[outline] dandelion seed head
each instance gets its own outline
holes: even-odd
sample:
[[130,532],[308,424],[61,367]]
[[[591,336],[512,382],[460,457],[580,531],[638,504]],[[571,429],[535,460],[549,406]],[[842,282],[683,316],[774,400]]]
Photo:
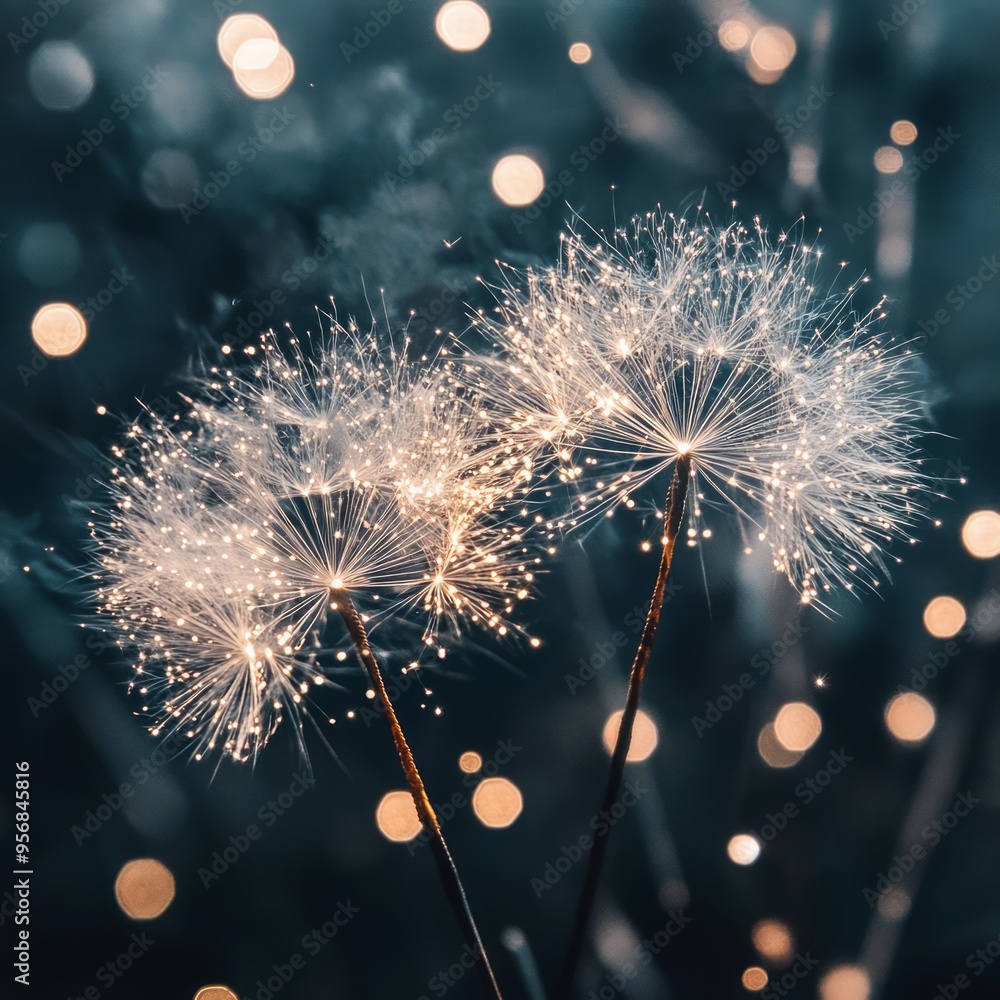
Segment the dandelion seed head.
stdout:
[[701,522],[722,508],[731,511],[746,541],[751,535],[770,546],[774,571],[786,576],[806,603],[822,603],[831,588],[875,587],[886,569],[888,545],[910,537],[913,524],[923,519],[930,481],[920,470],[915,444],[924,408],[916,359],[908,347],[881,332],[882,302],[862,316],[851,305],[860,281],[838,291],[821,292],[820,251],[791,233],[771,236],[762,224],[717,226],[703,213],[679,217],[656,212],[637,219],[609,239],[582,226],[563,237],[559,265],[520,274],[505,268],[494,313],[478,313],[473,322],[496,346],[496,358],[471,364],[497,404],[505,431],[544,468],[546,460],[576,492],[576,518],[581,524],[619,504],[628,507],[654,483],[665,490],[665,475],[681,457],[692,464],[691,545],[708,536]]
[[369,631],[408,621],[423,629],[424,647],[443,653],[447,637],[473,626],[499,637],[521,631],[513,617],[516,605],[530,594],[541,538],[550,549],[554,526],[536,528],[521,516],[534,473],[520,445],[497,433],[477,395],[443,365],[419,366],[391,344],[333,320],[329,333],[282,346],[274,334],[263,335],[243,368],[214,367],[195,383],[180,413],[167,420],[149,409],[128,427],[123,444],[116,446],[110,506],[93,519],[96,598],[101,613],[142,679],[143,710],[155,735],[186,732],[196,757],[220,751],[239,761],[253,758],[287,717],[304,752],[302,722],[326,673],[322,636],[340,593],[360,606]]

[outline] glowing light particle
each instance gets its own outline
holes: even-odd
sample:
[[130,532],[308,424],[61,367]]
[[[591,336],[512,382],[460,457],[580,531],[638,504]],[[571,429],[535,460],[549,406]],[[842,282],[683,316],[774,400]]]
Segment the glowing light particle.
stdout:
[[809,749],[821,735],[822,723],[819,715],[811,706],[802,702],[791,702],[783,706],[775,719],[774,726],[775,736],[782,747],[792,752],[803,752]]
[[498,198],[506,204],[516,207],[528,205],[537,199],[544,189],[544,175],[540,167],[531,157],[521,154],[513,154],[502,157],[495,165],[492,176],[493,189]]
[[747,866],[753,864],[760,855],[761,845],[757,838],[750,834],[737,834],[730,839],[727,845],[727,855],[736,865]]
[[376,809],[376,822],[381,833],[390,841],[400,843],[411,840],[420,833],[422,826],[411,795],[408,791],[391,791],[383,796]]
[[32,318],[31,331],[33,341],[42,352],[51,357],[64,357],[75,353],[83,344],[87,337],[87,324],[81,312],[69,303],[56,302],[43,305]]
[[175,882],[171,871],[161,862],[152,858],[139,858],[128,862],[121,868],[115,880],[114,891],[118,904],[126,915],[137,920],[149,920],[160,916],[172,902],[175,892]]
[[934,728],[936,717],[933,706],[926,698],[914,692],[903,692],[892,698],[885,709],[885,722],[891,734],[903,743],[918,743],[924,740]]
[[451,0],[441,7],[435,19],[435,29],[438,36],[448,47],[456,51],[465,52],[472,51],[482,46],[489,36],[491,29],[489,16],[481,6],[471,0]]
[[993,558],[1000,554],[1000,513],[992,510],[980,510],[969,515],[962,527],[961,535],[963,544],[970,555],[980,559]]
[[965,623],[966,619],[966,613],[962,604],[956,599],[949,596],[944,595],[933,598],[926,606],[923,613],[923,624],[930,635],[936,638],[951,638],[959,632]]
[[[658,743],[658,730],[654,721],[644,711],[638,710],[626,759],[630,763],[646,760],[654,751]],[[602,735],[603,744],[609,754],[613,752],[623,714],[620,710],[611,714],[605,724]]]
[[477,817],[485,826],[498,829],[510,826],[523,810],[523,797],[517,786],[506,778],[495,777],[483,780],[474,791],[472,801],[473,809]]

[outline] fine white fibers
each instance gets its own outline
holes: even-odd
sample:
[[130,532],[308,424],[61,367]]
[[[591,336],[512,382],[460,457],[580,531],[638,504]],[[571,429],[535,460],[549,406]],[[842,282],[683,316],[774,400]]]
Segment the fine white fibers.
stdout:
[[629,506],[653,479],[665,490],[663,475],[682,454],[690,458],[693,472],[692,536],[701,534],[706,508],[721,500],[735,514],[748,543],[769,544],[775,570],[787,576],[805,603],[819,599],[833,587],[877,586],[891,541],[904,538],[922,515],[929,484],[921,473],[914,443],[923,410],[912,351],[877,332],[882,303],[863,317],[849,309],[857,284],[835,294],[822,293],[815,284],[820,252],[783,234],[773,241],[761,225],[718,227],[704,216],[680,217],[651,213],[608,241],[592,231],[574,231],[564,238],[561,263],[555,268],[518,273],[506,267],[494,312],[473,317],[498,350],[496,358],[467,360],[484,393],[497,402],[499,421],[520,447],[555,461],[563,480],[575,483],[577,521],[620,501]]
[[272,333],[247,350],[248,368],[212,369],[186,400],[185,411],[166,419],[149,411],[129,428],[111,483],[114,507],[91,520],[96,559],[95,587],[99,604],[132,657],[153,733],[187,733],[196,757],[218,749],[241,761],[256,754],[284,716],[292,717],[301,743],[301,715],[313,686],[324,682],[320,645],[326,621],[342,593],[358,604],[370,625],[417,618],[423,627],[423,646],[443,656],[447,635],[474,625],[501,636],[517,628],[510,620],[515,603],[527,595],[543,551],[534,528],[525,538],[523,499],[533,480],[531,462],[516,445],[499,438],[480,401],[444,366],[412,362],[375,338],[335,323],[330,334],[282,348]]

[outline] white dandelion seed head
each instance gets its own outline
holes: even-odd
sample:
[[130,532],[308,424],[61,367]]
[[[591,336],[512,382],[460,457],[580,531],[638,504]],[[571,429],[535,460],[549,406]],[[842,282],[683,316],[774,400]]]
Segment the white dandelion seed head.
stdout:
[[559,266],[520,274],[506,269],[495,311],[473,317],[497,348],[497,357],[468,364],[499,409],[498,419],[518,445],[557,465],[563,479],[575,482],[577,513],[584,519],[618,501],[625,504],[683,456],[692,463],[692,539],[708,507],[723,505],[734,511],[744,535],[769,544],[775,566],[809,603],[835,586],[875,585],[885,568],[885,547],[921,519],[930,484],[920,472],[914,445],[923,409],[914,357],[906,346],[878,333],[882,303],[862,317],[850,308],[857,284],[833,293],[818,288],[819,250],[783,234],[773,240],[762,225],[717,227],[704,214],[677,217],[653,212],[608,239],[582,227],[565,236]]
[[153,732],[189,731],[196,756],[218,749],[239,760],[253,758],[285,716],[294,720],[298,741],[311,686],[322,682],[321,637],[339,594],[348,594],[375,627],[415,618],[423,628],[423,647],[440,651],[447,635],[475,626],[501,636],[517,631],[514,606],[529,593],[544,530],[526,542],[520,500],[531,486],[531,463],[491,425],[480,400],[444,365],[419,365],[375,337],[333,322],[331,333],[283,348],[272,333],[262,337],[247,368],[212,368],[186,398],[187,410],[168,420],[148,411],[129,427],[110,486],[114,505],[93,519],[96,600],[141,677]]

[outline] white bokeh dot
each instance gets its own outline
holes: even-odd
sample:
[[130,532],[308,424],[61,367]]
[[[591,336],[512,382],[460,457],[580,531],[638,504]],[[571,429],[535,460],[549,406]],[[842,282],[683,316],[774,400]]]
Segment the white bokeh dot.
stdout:
[[32,54],[29,69],[29,85],[35,99],[44,107],[50,110],[69,111],[79,108],[87,101],[93,91],[95,80],[91,64],[81,50],[72,42],[64,41],[45,42]]

